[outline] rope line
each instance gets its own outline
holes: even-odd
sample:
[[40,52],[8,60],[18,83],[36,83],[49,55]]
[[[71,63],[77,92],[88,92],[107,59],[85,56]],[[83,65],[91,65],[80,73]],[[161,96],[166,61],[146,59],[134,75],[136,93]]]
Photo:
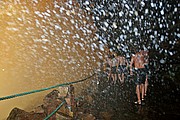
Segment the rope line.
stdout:
[[[59,109],[66,103],[65,99],[53,112],[50,112],[52,113],[48,115],[44,120],[47,120],[55,114],[56,114]],[[74,101],[80,101],[78,100],[83,99],[83,97],[79,97],[74,99],[76,100]]]
[[0,101],[13,98],[26,95],[30,94],[44,91],[48,90],[62,86],[66,86],[72,84],[74,84],[85,81],[85,80],[89,79],[95,75],[97,73],[93,73],[92,75],[81,80],[70,82],[65,83],[56,85],[55,86],[51,86],[46,88],[43,88],[38,90],[34,90],[27,92],[25,92],[17,94],[7,96],[3,97],[0,98]]
[[47,120],[55,114],[66,102],[67,101],[63,101],[53,112],[50,112],[52,113],[48,115],[44,120]]

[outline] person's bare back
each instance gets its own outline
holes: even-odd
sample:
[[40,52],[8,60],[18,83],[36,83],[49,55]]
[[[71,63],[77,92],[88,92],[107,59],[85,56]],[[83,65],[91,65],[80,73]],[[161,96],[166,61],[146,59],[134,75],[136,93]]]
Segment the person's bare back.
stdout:
[[144,68],[145,61],[143,51],[141,51],[137,53],[136,52],[135,56],[133,56],[131,60],[131,64],[135,63],[134,64],[134,67],[137,68]]
[[125,57],[119,56],[118,57],[118,61],[119,65],[126,65],[126,61]]

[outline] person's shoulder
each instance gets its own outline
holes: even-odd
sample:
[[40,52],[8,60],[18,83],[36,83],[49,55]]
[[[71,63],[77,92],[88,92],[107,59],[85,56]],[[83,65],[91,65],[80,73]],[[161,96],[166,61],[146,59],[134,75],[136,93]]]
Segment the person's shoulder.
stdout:
[[131,60],[135,59],[135,55],[132,55],[131,58]]
[[132,54],[131,57],[134,57],[138,54],[136,53],[137,54]]

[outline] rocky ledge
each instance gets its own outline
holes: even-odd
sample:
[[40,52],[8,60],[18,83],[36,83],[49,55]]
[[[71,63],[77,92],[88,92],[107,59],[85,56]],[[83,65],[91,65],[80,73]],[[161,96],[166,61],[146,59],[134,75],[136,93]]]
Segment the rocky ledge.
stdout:
[[[78,105],[81,106],[84,104],[81,100],[81,104],[80,102],[75,101],[74,94],[74,87],[71,85],[67,87],[62,87],[54,90],[52,91],[44,97],[43,102],[40,106],[35,107],[32,111],[28,112],[19,108],[13,108],[8,117],[7,120],[43,120],[55,110],[61,103],[65,101],[65,104],[53,115],[48,119],[50,120],[71,120],[77,118],[77,116],[81,119],[92,120],[96,118],[91,114],[85,113],[84,114],[83,110],[78,107]],[[77,111],[78,109],[78,113]]]

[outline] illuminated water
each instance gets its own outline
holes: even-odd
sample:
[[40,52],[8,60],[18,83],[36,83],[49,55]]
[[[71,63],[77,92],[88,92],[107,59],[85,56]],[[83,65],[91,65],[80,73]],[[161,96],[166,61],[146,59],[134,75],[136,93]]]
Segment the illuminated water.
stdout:
[[[26,0],[1,0],[0,3],[0,97],[51,86],[57,84],[84,78],[100,65],[99,60],[103,60],[108,51],[107,48],[112,52],[117,53],[125,53],[126,58],[129,59],[134,51],[143,48],[149,51],[150,60],[151,76],[155,76],[152,80],[150,85],[155,94],[158,89],[158,95],[151,93],[153,103],[157,104],[162,98],[166,101],[166,97],[171,96],[168,98],[178,101],[175,94],[179,92],[179,88],[175,86],[179,86],[179,40],[180,36],[178,27],[179,23],[179,19],[178,8],[180,5],[178,1],[150,0],[152,1],[144,0],[104,0],[100,1],[88,0],[77,0],[79,4],[77,4],[76,0],[31,0],[27,2]],[[6,118],[8,114],[15,106],[27,110],[29,110],[41,103],[42,98],[47,92],[38,93],[4,101],[0,101],[0,119]],[[156,97],[160,94],[160,98]]]
[[[51,0],[38,2],[34,0],[30,2],[11,2],[13,1],[6,2],[0,1],[0,50],[0,96],[5,96],[42,88],[47,87],[61,83],[70,81],[74,81],[86,77],[93,70],[96,63],[97,62],[95,56],[98,56],[93,51],[98,49],[97,47],[91,45],[95,40],[93,32],[95,28],[89,19],[88,15],[83,12],[76,3],[59,1],[53,2]],[[26,110],[29,110],[40,103],[43,97],[48,92],[43,92],[4,101],[0,101],[0,119],[6,118],[8,114],[15,106]]]

